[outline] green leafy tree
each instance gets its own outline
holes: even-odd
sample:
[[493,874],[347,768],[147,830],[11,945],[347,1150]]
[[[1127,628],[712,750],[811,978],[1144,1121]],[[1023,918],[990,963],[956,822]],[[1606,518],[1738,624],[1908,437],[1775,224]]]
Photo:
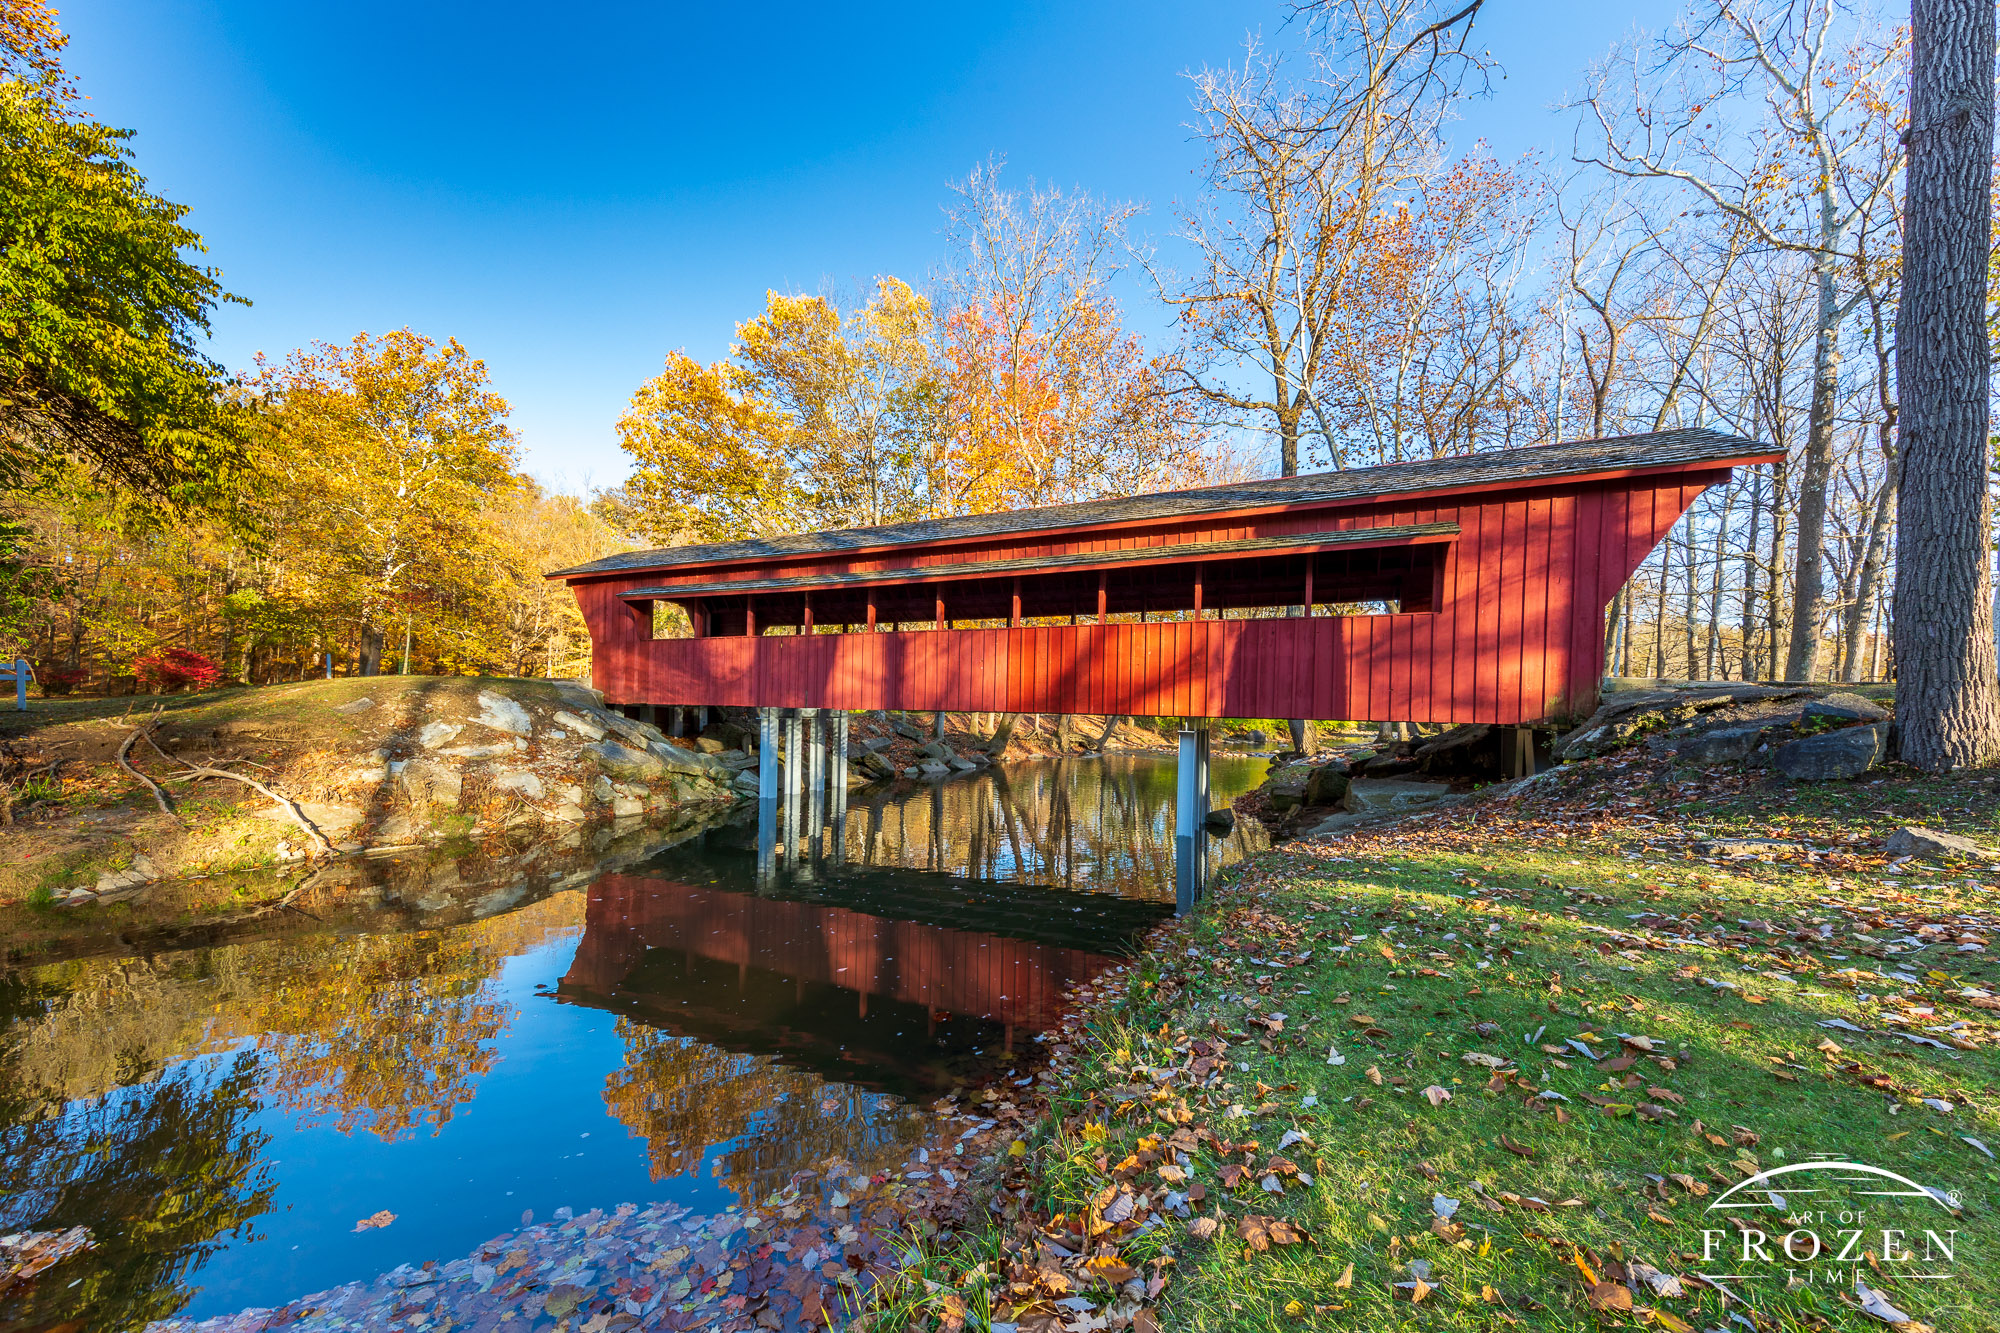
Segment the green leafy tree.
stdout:
[[41,4],[0,2],[0,299],[0,484],[15,489],[43,478],[63,458],[81,459],[96,473],[159,501],[188,502],[219,496],[238,454],[238,409],[224,397],[225,375],[199,348],[214,308],[227,299],[216,270],[189,261],[204,250],[201,237],[181,223],[187,208],[152,193],[133,163],[129,131],[101,125],[78,111],[55,56],[64,40]]

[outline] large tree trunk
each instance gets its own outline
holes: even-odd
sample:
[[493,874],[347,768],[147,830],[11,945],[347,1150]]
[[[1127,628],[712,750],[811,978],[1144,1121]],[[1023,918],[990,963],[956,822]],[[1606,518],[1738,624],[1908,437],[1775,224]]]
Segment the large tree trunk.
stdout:
[[998,758],[1005,752],[1021,715],[1014,713],[1006,713],[1001,715],[985,749],[990,758]]
[[1755,647],[1756,617],[1755,613],[1758,577],[1757,553],[1763,513],[1764,479],[1752,482],[1750,529],[1744,548],[1742,593],[1740,613],[1740,659],[1741,679],[1748,682],[1757,678]]
[[1838,336],[1840,319],[1833,274],[1837,257],[1828,251],[1816,257],[1817,307],[1813,397],[1798,502],[1797,558],[1794,573],[1790,641],[1782,678],[1804,682],[1813,679],[1819,639],[1819,615],[1823,592],[1823,546],[1828,487],[1832,469],[1839,360]]
[[1996,691],[1990,566],[1989,439],[1989,341],[1985,324],[1994,120],[1995,7],[1992,0],[1912,0],[1913,53],[1902,297],[1898,318],[1897,365],[1901,404],[1899,530],[1893,629],[1901,758],[1920,769],[1941,771],[1989,762],[2000,749],[2000,691]]
[[383,633],[378,627],[366,626],[361,629],[358,656],[358,675],[370,677],[379,675],[383,643]]
[[[1279,415],[1281,446],[1281,476],[1286,477],[1296,476],[1298,471],[1299,412],[1296,404],[1291,416]],[[1287,720],[1293,750],[1302,755],[1306,755],[1309,738],[1306,722],[1302,717]],[[1288,390],[1284,375],[1277,378],[1277,401],[1285,403]],[[1312,613],[1311,606],[1305,606],[1300,613],[1309,617]]]
[[1630,586],[1629,582],[1620,586],[1607,609],[1605,629],[1604,674],[1614,676],[1621,675],[1619,667],[1620,634]]
[[1879,595],[1886,561],[1889,534],[1897,487],[1897,463],[1891,462],[1872,511],[1863,559],[1856,579],[1854,596],[1846,612],[1842,658],[1842,680],[1855,683],[1862,679],[1865,635],[1873,608]]

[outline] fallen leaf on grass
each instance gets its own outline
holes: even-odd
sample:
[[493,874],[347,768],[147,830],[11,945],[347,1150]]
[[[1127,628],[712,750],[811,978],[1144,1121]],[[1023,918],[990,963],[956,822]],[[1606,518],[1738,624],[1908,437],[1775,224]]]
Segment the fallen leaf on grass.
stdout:
[[1902,1324],[1911,1322],[1911,1317],[1893,1305],[1882,1292],[1872,1289],[1857,1278],[1855,1285],[1855,1296],[1865,1314],[1892,1324]]
[[1438,1106],[1452,1098],[1452,1092],[1438,1085],[1432,1085],[1423,1089],[1423,1094],[1433,1107]]
[[1247,1215],[1239,1223],[1235,1234],[1254,1250],[1266,1251],[1274,1244],[1283,1245],[1300,1244],[1306,1240],[1306,1233],[1288,1220],[1260,1215]]
[[1524,1158],[1532,1158],[1536,1155],[1534,1149],[1511,1139],[1503,1133],[1498,1136],[1498,1144],[1506,1151],[1514,1155]]
[[1196,1239],[1205,1240],[1212,1238],[1220,1228],[1220,1222],[1215,1217],[1199,1217],[1190,1223],[1188,1229],[1190,1236]]
[[1336,1289],[1346,1289],[1352,1286],[1354,1271],[1354,1265],[1350,1262],[1346,1266],[1341,1276],[1332,1283],[1332,1287]]
[[1621,1283],[1606,1281],[1599,1281],[1590,1287],[1587,1294],[1590,1305],[1595,1311],[1628,1311],[1632,1309],[1632,1298],[1630,1290]]

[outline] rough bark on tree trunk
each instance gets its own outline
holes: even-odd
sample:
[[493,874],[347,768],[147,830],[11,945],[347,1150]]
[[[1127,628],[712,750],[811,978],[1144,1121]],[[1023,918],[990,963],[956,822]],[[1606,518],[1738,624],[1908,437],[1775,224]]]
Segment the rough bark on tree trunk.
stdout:
[[1816,257],[1817,310],[1813,395],[1798,501],[1797,559],[1794,571],[1790,642],[1784,665],[1785,680],[1807,681],[1813,678],[1817,655],[1819,611],[1823,593],[1823,549],[1827,494],[1833,459],[1835,415],[1839,388],[1838,305],[1834,281],[1835,255],[1827,251]]
[[1749,533],[1743,556],[1743,584],[1739,632],[1741,641],[1740,661],[1741,679],[1748,681],[1755,679],[1755,614],[1757,579],[1757,556],[1764,492],[1762,478],[1752,485],[1752,502]]
[[1844,631],[1842,679],[1849,682],[1862,680],[1865,635],[1873,607],[1879,595],[1886,558],[1890,523],[1895,503],[1897,466],[1892,462],[1873,509],[1864,557],[1856,581],[1855,596],[1848,610]]
[[1985,325],[1994,133],[1995,7],[1991,0],[1913,0],[1905,244],[1897,345],[1901,478],[1893,628],[1900,757],[1920,770],[1941,771],[1986,763],[2000,750],[2000,693],[1995,683],[1989,500],[1989,341]]
[[986,748],[989,757],[999,757],[1007,748],[1020,715],[1013,713],[1006,713],[1001,715]]
[[1629,582],[1621,585],[1613,597],[1606,613],[1604,662],[1606,674],[1615,675],[1621,674],[1619,670],[1619,640],[1623,613],[1627,599]]

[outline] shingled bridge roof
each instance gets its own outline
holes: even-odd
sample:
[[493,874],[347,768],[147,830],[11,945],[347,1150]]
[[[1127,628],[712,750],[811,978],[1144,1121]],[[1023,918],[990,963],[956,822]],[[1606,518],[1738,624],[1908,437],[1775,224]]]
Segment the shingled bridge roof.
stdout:
[[1771,452],[1768,446],[1708,429],[1685,429],[1546,445],[1044,507],[716,543],[630,551],[551,573],[548,577],[574,578],[672,567],[813,556],[890,547],[980,539],[1030,532],[1160,520],[1207,513],[1365,500],[1377,496],[1474,489],[1504,483],[1723,463]]

